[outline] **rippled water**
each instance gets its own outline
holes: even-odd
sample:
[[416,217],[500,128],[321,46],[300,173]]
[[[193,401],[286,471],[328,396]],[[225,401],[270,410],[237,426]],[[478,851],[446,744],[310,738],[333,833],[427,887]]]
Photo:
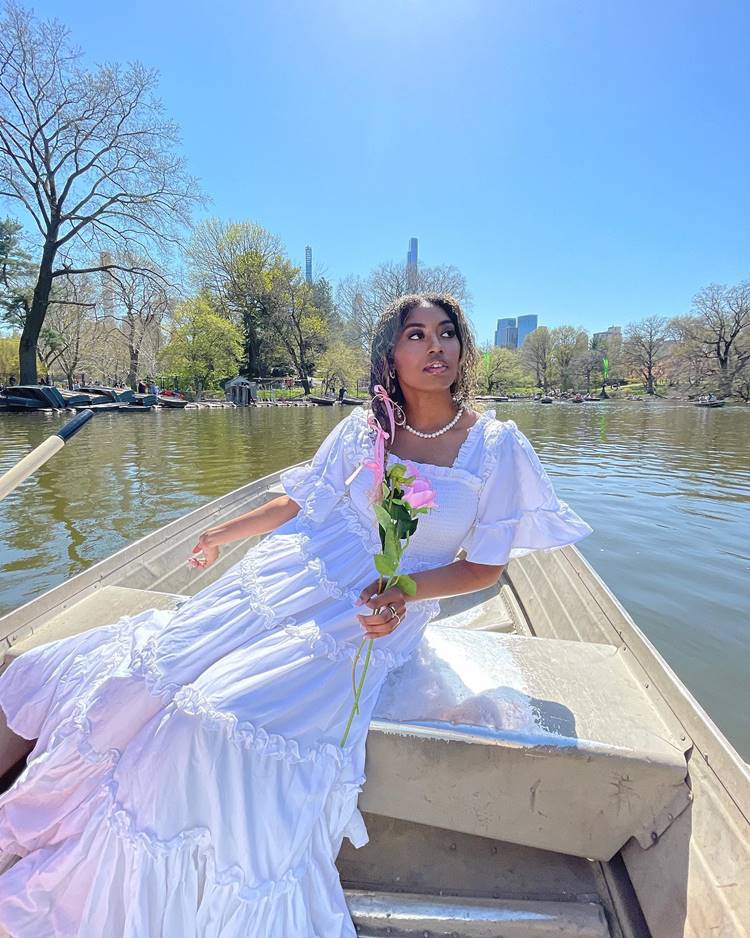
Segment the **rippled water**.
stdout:
[[[750,408],[731,407],[715,410],[651,401],[577,405],[498,404],[498,416],[513,418],[534,443],[558,490],[594,527],[594,532],[579,548],[746,759],[750,759],[750,698],[748,676],[750,649]],[[0,506],[0,615],[123,546],[212,498],[310,455],[328,430],[345,413],[336,407],[251,410],[160,411],[143,414],[99,414],[70,444]],[[0,415],[0,471],[8,467],[66,420],[67,415]]]

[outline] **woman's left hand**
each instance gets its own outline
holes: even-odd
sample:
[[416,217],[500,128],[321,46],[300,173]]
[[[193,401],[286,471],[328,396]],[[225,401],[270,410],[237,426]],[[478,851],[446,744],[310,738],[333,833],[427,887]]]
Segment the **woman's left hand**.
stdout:
[[[373,609],[382,608],[382,613],[373,615],[357,614],[358,618],[368,639],[387,635],[394,631],[406,615],[406,599],[404,593],[396,586],[377,594],[379,580],[376,580],[361,591],[359,599],[359,604],[365,605]],[[390,604],[396,611],[397,615],[393,613]]]

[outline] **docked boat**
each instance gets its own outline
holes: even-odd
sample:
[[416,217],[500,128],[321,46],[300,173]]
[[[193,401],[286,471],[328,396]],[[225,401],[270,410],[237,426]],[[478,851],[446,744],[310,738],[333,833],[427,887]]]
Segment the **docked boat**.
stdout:
[[155,394],[145,393],[139,393],[131,392],[132,396],[127,403],[128,406],[132,408],[142,408],[151,409],[157,402],[157,397]]
[[550,404],[553,403],[553,398],[547,395],[546,396],[542,396],[540,399],[540,403],[546,404]]
[[719,407],[723,407],[725,405],[725,401],[723,400],[707,398],[701,398],[694,402],[694,406],[701,407],[715,408]]
[[307,398],[308,401],[319,406],[333,406],[337,401],[333,398],[323,397],[311,395],[308,395]]
[[[750,934],[750,769],[574,546],[514,559],[495,588],[442,601],[442,615],[429,626],[415,655],[384,682],[367,741],[366,782],[359,800],[371,840],[357,851],[345,841],[336,862],[359,935],[506,938],[741,938]],[[0,619],[5,662],[34,645],[96,627],[150,608],[173,608],[219,576],[240,559],[252,542],[230,544],[212,568],[190,571],[185,562],[200,531],[254,508],[282,492],[277,473],[250,483],[170,523]],[[25,752],[3,726],[0,736],[0,772],[7,787],[22,769]]]
[[0,409],[13,412],[23,412],[52,409],[58,410],[63,409],[68,405],[58,389],[54,387],[45,385],[10,385],[0,389]]
[[[89,385],[80,387],[79,390],[92,396],[92,403],[102,403],[108,401],[112,403],[127,403],[132,402],[135,396],[133,391],[129,388],[110,387],[106,386]],[[97,397],[102,400],[96,400]]]
[[184,409],[188,403],[187,399],[171,395],[159,394],[157,397],[157,403],[161,406],[173,409]]

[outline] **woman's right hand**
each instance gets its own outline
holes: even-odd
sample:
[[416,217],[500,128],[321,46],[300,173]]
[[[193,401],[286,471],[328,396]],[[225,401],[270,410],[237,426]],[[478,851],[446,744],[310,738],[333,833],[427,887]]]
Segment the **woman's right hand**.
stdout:
[[200,535],[197,543],[191,553],[198,556],[191,556],[188,561],[190,566],[197,568],[205,569],[214,563],[219,558],[219,550],[218,545],[214,543],[211,537],[211,530],[209,529]]

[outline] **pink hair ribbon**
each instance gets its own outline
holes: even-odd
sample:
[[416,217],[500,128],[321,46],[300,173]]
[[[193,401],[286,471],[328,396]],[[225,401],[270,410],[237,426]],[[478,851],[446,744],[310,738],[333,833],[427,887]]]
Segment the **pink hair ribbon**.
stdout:
[[369,469],[374,472],[373,498],[377,498],[384,478],[385,448],[386,441],[393,441],[395,434],[395,423],[393,403],[383,385],[374,385],[374,394],[373,401],[379,399],[385,407],[390,427],[390,433],[385,431],[371,410],[367,419],[368,424],[376,433],[373,456],[369,459],[365,458],[362,462],[346,481],[347,486],[352,483],[363,467]]

